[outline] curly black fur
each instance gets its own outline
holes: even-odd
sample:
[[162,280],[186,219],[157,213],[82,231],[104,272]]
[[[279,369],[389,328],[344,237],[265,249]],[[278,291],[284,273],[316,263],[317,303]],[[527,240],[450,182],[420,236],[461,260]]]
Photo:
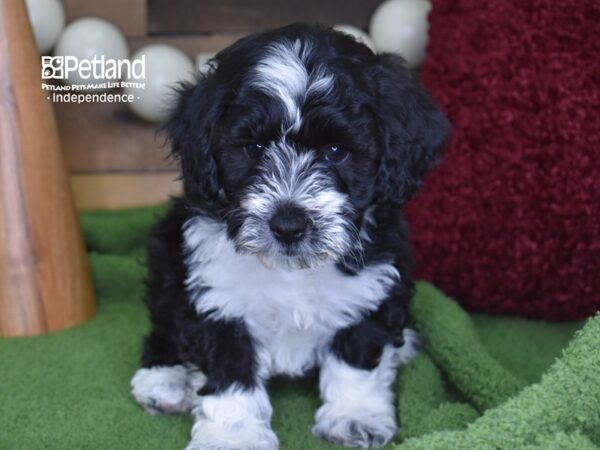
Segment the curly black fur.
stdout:
[[[298,147],[315,149],[330,143],[339,143],[353,149],[349,162],[331,169],[338,191],[349,196],[355,214],[353,224],[368,228],[371,239],[360,254],[347,254],[338,261],[338,268],[351,276],[363,267],[382,261],[393,261],[402,277],[376,311],[366,315],[362,321],[337,332],[331,344],[332,351],[353,366],[366,369],[375,368],[385,344],[402,345],[402,329],[407,324],[407,306],[413,292],[408,234],[398,212],[400,206],[415,193],[424,174],[437,160],[449,130],[448,123],[397,55],[374,55],[369,49],[346,36],[321,27],[298,24],[246,37],[217,55],[208,74],[180,89],[178,105],[165,127],[174,155],[180,161],[184,190],[183,199],[174,201],[171,210],[154,228],[148,246],[149,273],[147,299],[153,330],[145,340],[143,363],[145,367],[185,363],[195,365],[206,374],[209,382],[202,393],[217,392],[235,383],[248,387],[257,383],[257,364],[254,339],[242,320],[217,320],[208,314],[198,312],[191,302],[184,282],[189,272],[181,229],[187,220],[198,215],[208,216],[226,224],[232,239],[240,232],[240,218],[235,212],[245,188],[256,179],[257,168],[240,149],[247,142],[269,142],[279,138],[284,112],[279,104],[252,86],[248,76],[253,66],[263,58],[269,43],[280,41],[311,41],[313,50],[307,60],[307,69],[324,64],[335,77],[335,87],[327,94],[304,105],[302,126],[289,137]],[[367,210],[374,218],[372,226],[362,220]]]

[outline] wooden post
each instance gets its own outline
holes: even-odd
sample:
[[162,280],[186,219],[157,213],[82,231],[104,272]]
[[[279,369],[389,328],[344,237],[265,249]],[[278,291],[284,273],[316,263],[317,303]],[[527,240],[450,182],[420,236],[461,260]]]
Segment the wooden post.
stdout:
[[51,103],[45,92],[41,90],[41,65],[23,0],[0,0],[0,336],[33,335],[57,330],[77,324],[90,318],[96,312],[89,267],[70,189]]

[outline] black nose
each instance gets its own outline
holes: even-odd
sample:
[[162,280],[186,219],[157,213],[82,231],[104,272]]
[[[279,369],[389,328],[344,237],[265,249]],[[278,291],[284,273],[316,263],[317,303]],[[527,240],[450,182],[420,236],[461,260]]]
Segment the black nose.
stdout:
[[306,232],[307,226],[306,216],[303,210],[294,206],[287,206],[283,207],[280,207],[273,215],[269,223],[271,229],[275,237],[280,241],[284,243],[289,244],[296,242],[302,239]]

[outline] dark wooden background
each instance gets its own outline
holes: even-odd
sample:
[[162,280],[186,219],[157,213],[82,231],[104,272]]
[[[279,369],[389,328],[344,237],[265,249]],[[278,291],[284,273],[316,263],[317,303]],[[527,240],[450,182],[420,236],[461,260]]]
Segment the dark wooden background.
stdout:
[[267,28],[278,27],[296,21],[317,22],[330,25],[344,23],[366,28],[370,17],[381,0],[339,0],[327,1],[311,0],[293,1],[259,0],[148,0],[148,33],[153,34],[196,33],[204,34],[213,33],[247,33]]

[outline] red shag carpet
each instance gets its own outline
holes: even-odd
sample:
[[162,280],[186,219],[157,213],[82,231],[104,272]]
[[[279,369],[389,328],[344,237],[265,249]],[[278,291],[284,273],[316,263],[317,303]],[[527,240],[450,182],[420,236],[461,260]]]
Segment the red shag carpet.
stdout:
[[412,228],[419,276],[431,281],[472,310],[498,314],[512,314],[554,320],[583,318],[600,309],[600,2],[596,0],[433,0],[428,56],[421,73],[423,81],[447,113],[455,128],[444,163],[427,178],[422,191],[406,209]]

